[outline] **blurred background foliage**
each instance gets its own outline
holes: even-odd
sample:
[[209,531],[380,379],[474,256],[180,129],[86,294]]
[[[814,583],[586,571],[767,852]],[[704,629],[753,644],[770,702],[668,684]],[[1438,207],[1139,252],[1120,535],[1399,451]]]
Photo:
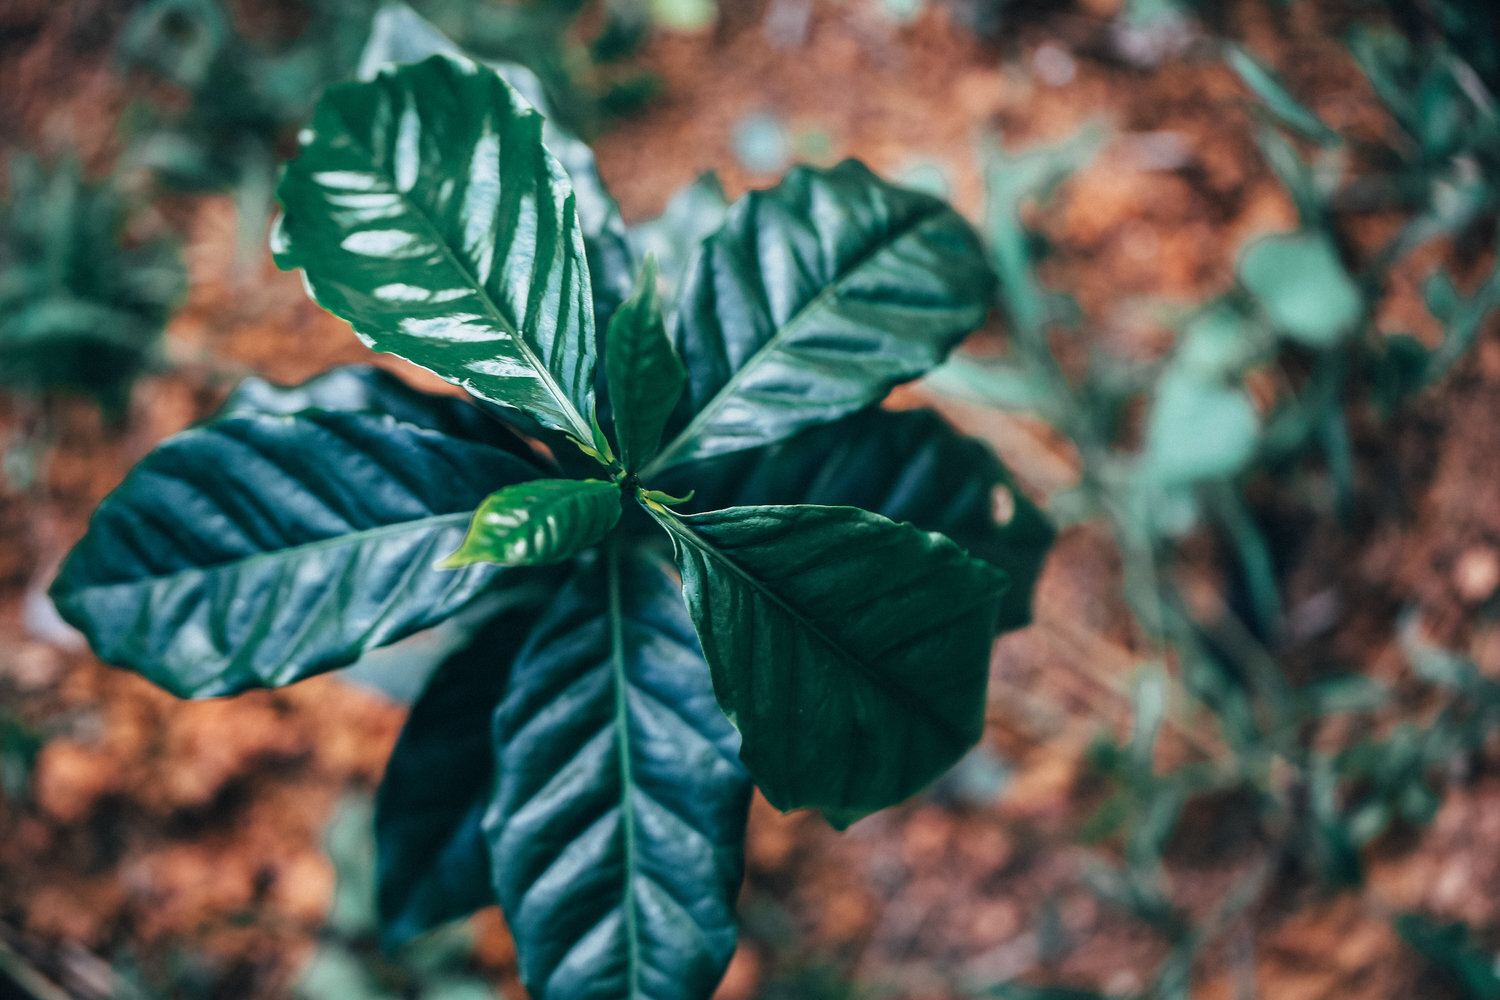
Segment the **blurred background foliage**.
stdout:
[[[1077,447],[1083,482],[1050,508],[1065,523],[1101,518],[1111,526],[1124,562],[1125,598],[1157,657],[1133,684],[1133,728],[1124,742],[1101,737],[1092,760],[1106,793],[1083,836],[1118,843],[1119,851],[1092,874],[1097,893],[1155,930],[1171,948],[1143,997],[1187,998],[1195,962],[1286,878],[1314,877],[1333,887],[1361,882],[1360,850],[1395,826],[1420,827],[1437,814],[1446,772],[1480,751],[1497,724],[1495,686],[1470,662],[1425,643],[1414,620],[1403,628],[1403,651],[1426,691],[1401,697],[1368,677],[1324,669],[1294,680],[1285,664],[1310,637],[1306,622],[1287,621],[1285,560],[1268,528],[1266,497],[1297,498],[1298,517],[1350,527],[1361,515],[1349,421],[1387,421],[1413,396],[1435,385],[1470,348],[1500,301],[1500,264],[1467,295],[1440,265],[1425,278],[1425,305],[1444,331],[1438,344],[1376,331],[1372,319],[1394,269],[1431,240],[1450,241],[1463,267],[1493,255],[1500,176],[1500,117],[1496,104],[1497,9],[1489,3],[1368,3],[1372,18],[1349,26],[1348,49],[1395,126],[1381,142],[1341,135],[1310,110],[1271,67],[1231,39],[1218,49],[1255,98],[1259,149],[1295,204],[1299,228],[1254,239],[1239,250],[1236,287],[1182,315],[1170,353],[1145,364],[1093,347],[1081,374],[1063,370],[1052,338],[1095,344],[1067,293],[1046,288],[1038,275],[1049,248],[1022,220],[1097,153],[1105,136],[1089,129],[1062,143],[1017,154],[997,147],[988,153],[986,226],[1011,343],[1002,358],[961,357],[928,379],[936,391],[1046,420]],[[1193,917],[1175,901],[1165,865],[1180,818],[1197,801],[1237,810],[1261,848],[1258,861],[1208,916]],[[1436,929],[1415,915],[1401,915],[1399,933],[1469,996],[1495,996],[1495,957],[1476,952],[1461,929]],[[1203,532],[1220,543],[1227,600],[1204,607],[1182,584],[1180,545]],[[1157,27],[1213,5],[1136,0],[1123,17]],[[1354,233],[1361,219],[1392,210],[1405,219],[1392,238],[1371,251]],[[1156,742],[1172,723],[1193,742],[1186,762],[1162,769]],[[1353,714],[1367,721],[1334,750],[1319,738],[1328,717]],[[1098,993],[1001,987],[997,996],[1080,1000]]]

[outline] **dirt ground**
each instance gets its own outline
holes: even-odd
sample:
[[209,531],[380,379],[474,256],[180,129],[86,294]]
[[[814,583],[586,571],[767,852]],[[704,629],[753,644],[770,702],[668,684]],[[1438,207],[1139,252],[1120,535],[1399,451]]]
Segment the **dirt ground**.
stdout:
[[[192,291],[168,331],[176,369],[140,384],[126,425],[107,427],[87,404],[59,403],[47,414],[57,432],[43,482],[28,490],[0,485],[0,699],[46,735],[28,800],[0,800],[0,940],[80,996],[107,996],[108,957],[128,952],[161,971],[176,950],[197,954],[208,997],[281,997],[312,947],[333,886],[320,841],[333,804],[348,790],[374,788],[405,711],[329,676],[224,702],[183,703],[71,646],[37,614],[36,595],[98,501],[154,442],[208,414],[240,373],[294,382],[342,362],[371,360],[346,326],[312,305],[295,275],[235,264],[236,218],[226,198],[168,200],[148,223],[183,231]],[[1194,303],[1228,286],[1235,252],[1249,235],[1294,225],[1291,204],[1260,161],[1236,78],[1190,45],[1153,65],[1126,62],[1108,24],[1115,0],[1087,0],[1043,16],[1025,16],[997,43],[979,41],[939,8],[897,27],[864,2],[814,3],[807,24],[768,33],[766,4],[731,4],[715,32],[656,38],[642,59],[662,80],[661,98],[599,140],[600,168],[630,221],[649,217],[703,169],[718,169],[731,196],[776,178],[746,171],[731,155],[733,128],[747,113],[775,113],[793,136],[825,136],[830,160],[856,155],[886,174],[939,163],[960,209],[977,219],[982,200],[975,150],[988,135],[1019,146],[1062,137],[1087,120],[1104,120],[1116,138],[1038,223],[1061,249],[1047,280],[1076,294],[1100,342],[1122,354],[1157,354],[1170,343],[1152,302]],[[839,836],[812,815],[781,816],[758,799],[751,814],[742,942],[719,997],[843,995],[827,984],[845,977],[873,996],[940,998],[1015,977],[1128,992],[1143,986],[1164,948],[1150,932],[1098,901],[1081,878],[1097,848],[1075,845],[1091,804],[1083,757],[1095,734],[1128,723],[1127,682],[1141,662],[1120,596],[1119,563],[1105,530],[1088,524],[1062,535],[1039,587],[1035,625],[997,644],[986,745],[1012,770],[1003,798],[930,797],[881,813]],[[1500,581],[1500,343],[1491,331],[1445,383],[1384,429],[1355,424],[1362,517],[1351,532],[1306,531],[1287,600],[1336,599],[1337,623],[1307,654],[1399,681],[1395,613],[1415,607],[1432,637],[1473,654],[1486,674],[1500,674],[1500,638],[1492,614]],[[1379,842],[1368,853],[1369,885],[1339,894],[1289,884],[1199,970],[1195,996],[1238,999],[1246,981],[1277,1000],[1448,996],[1390,930],[1390,914],[1411,909],[1500,929],[1500,773],[1481,764],[1454,786],[1430,828]],[[77,145],[95,170],[115,153],[112,124],[129,94],[108,64],[119,17],[108,3],[0,2],[0,135],[8,147]],[[1243,3],[1223,15],[1232,33],[1274,60],[1335,128],[1379,130],[1384,125],[1329,28],[1342,14],[1331,5]],[[1069,485],[1077,463],[1042,426],[949,404],[957,425],[990,441],[1038,499]],[[1244,876],[1248,852],[1185,849],[1171,872],[1185,898],[1212,898]],[[493,908],[479,916],[476,965],[511,997],[522,996],[505,927]],[[1416,277],[1399,277],[1379,316],[1382,328],[1430,334],[1415,299]],[[37,415],[6,401],[0,430],[14,434]],[[1209,835],[1189,824],[1179,840]]]

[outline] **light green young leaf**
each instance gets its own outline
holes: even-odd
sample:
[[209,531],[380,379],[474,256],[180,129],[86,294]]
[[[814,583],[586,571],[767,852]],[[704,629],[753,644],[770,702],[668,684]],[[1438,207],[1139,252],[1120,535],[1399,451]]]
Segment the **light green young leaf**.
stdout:
[[983,727],[992,628],[1008,578],[999,570],[966,555],[949,539],[854,508],[801,506],[740,507],[684,517],[650,504],[647,508],[672,536],[686,601],[711,669],[717,699],[742,736],[741,756],[770,802],[784,811],[813,806],[838,828],[918,792],[956,762],[978,739]]
[[646,258],[633,295],[620,306],[611,319],[605,345],[606,373],[621,462],[627,471],[636,471],[656,454],[663,429],[686,383],[688,373],[667,339],[657,292],[657,267],[653,257]]
[[619,484],[600,480],[541,479],[506,487],[486,497],[475,511],[463,544],[438,565],[449,570],[484,562],[513,566],[554,564],[560,562],[601,541],[617,523],[621,510]]
[[587,444],[593,440],[595,341],[590,277],[572,187],[562,167],[541,142],[542,118],[495,71],[455,57],[435,56],[423,62],[384,70],[373,81],[335,86],[325,96],[277,190],[285,210],[272,237],[278,266],[303,269],[309,290],[321,305],[351,322],[362,340],[375,350],[398,354],[495,403],[514,406]]

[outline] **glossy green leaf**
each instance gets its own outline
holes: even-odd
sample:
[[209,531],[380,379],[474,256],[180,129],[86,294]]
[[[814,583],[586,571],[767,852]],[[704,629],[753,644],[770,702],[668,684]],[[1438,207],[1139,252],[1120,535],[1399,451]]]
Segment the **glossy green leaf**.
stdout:
[[85,182],[80,164],[70,157],[47,169],[29,154],[17,153],[8,159],[9,196],[0,208],[0,385],[34,395],[57,391],[90,393],[115,415],[124,410],[132,381],[158,362],[160,333],[183,290],[186,276],[175,244],[165,239],[129,242],[122,239],[132,208],[115,185]]
[[935,198],[887,185],[855,161],[830,169],[797,168],[775,189],[751,193],[731,208],[724,226],[706,240],[685,284],[676,318],[675,341],[689,369],[686,423],[646,471],[654,473],[683,462],[769,443],[809,426],[845,415],[882,398],[893,385],[918,376],[937,364],[959,339],[979,326],[987,315],[993,282],[976,234],[951,208]]
[[735,948],[734,906],[742,874],[742,841],[750,784],[735,754],[737,738],[714,702],[709,677],[669,566],[611,545],[581,568],[539,621],[513,668],[510,688],[495,718],[499,774],[493,806],[485,821],[499,896],[517,947],[522,979],[534,1000],[592,997],[703,1000],[712,993]]
[[1056,532],[1044,514],[1019,490],[1005,468],[983,443],[957,434],[942,418],[928,411],[889,411],[876,408],[810,429],[777,444],[694,463],[676,471],[662,483],[666,490],[697,488],[688,511],[709,511],[734,506],[801,503],[814,505],[857,507],[949,537],[967,552],[1004,571],[1010,583],[1000,601],[999,630],[1019,628],[1030,622],[1032,592]]
[[605,348],[606,368],[621,463],[627,471],[636,471],[655,455],[662,432],[687,380],[687,372],[668,340],[663,323],[656,286],[657,270],[654,259],[648,257],[633,294],[616,312],[611,321]]
[[473,507],[496,485],[535,478],[539,471],[512,453],[368,413],[327,413],[313,410],[294,417],[251,415],[226,418],[177,435],[149,454],[97,509],[86,535],[64,564],[50,593],[63,617],[83,631],[102,660],[132,669],[182,697],[206,697],[283,684],[353,662],[361,653],[436,623],[466,604],[492,581],[495,567],[478,566],[456,572],[435,569],[432,563],[459,543]]
[[475,511],[463,544],[440,564],[444,568],[458,568],[482,562],[514,566],[555,564],[603,540],[618,520],[622,509],[619,484],[600,480],[539,479],[504,487],[484,499]]
[[501,610],[440,665],[412,709],[387,766],[376,800],[375,830],[378,849],[377,881],[381,939],[389,950],[426,931],[494,902],[488,848],[480,824],[491,797],[495,771],[495,755],[490,720],[505,692],[511,665],[536,619],[556,591],[551,571],[531,573],[535,583],[507,589],[526,595]]
[[659,264],[662,298],[668,310],[675,305],[689,264],[700,243],[723,224],[729,205],[718,177],[709,171],[672,195],[659,217],[630,226],[628,233],[629,244],[637,257],[655,256]]
[[[523,96],[544,118],[542,142],[558,159],[572,182],[592,280],[596,322],[602,323],[631,291],[632,257],[618,208],[599,175],[593,152],[586,143],[556,124],[542,82],[532,71],[516,63],[491,61],[485,62]],[[433,55],[466,56],[460,47],[405,3],[388,0],[374,16],[368,41],[361,56],[358,78],[372,81],[387,64],[419,61]]]
[[956,762],[978,739],[983,728],[992,630],[1006,577],[943,537],[860,510],[842,507],[764,506],[679,517],[663,508],[650,509],[673,538],[686,601],[712,672],[717,700],[743,737],[741,756],[769,801],[783,811],[813,806],[838,828],[918,792]]
[[514,406],[585,443],[592,441],[595,350],[591,286],[572,187],[558,160],[541,145],[542,118],[494,71],[459,58],[435,56],[421,63],[384,70],[371,82],[339,85],[328,90],[277,190],[284,208],[272,241],[281,268],[302,268],[310,291],[321,305],[351,322],[362,340],[374,349],[400,355],[492,402]]
[[1251,244],[1239,258],[1239,278],[1258,302],[1273,325],[1285,335],[1314,349],[1331,347],[1352,331],[1364,315],[1365,305],[1359,288],[1347,271],[1329,239],[1319,232],[1308,231],[1266,236]]

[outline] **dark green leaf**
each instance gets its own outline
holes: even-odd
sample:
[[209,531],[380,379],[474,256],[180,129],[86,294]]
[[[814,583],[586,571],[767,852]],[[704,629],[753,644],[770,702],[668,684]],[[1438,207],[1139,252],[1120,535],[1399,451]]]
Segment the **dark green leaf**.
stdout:
[[508,486],[486,497],[475,511],[463,544],[440,564],[444,568],[459,568],[483,561],[511,566],[555,564],[603,540],[618,520],[622,509],[619,484],[600,480],[539,479]]
[[[511,665],[551,592],[527,587],[526,598],[502,609],[461,648],[440,665],[410,714],[385,771],[376,802],[375,830],[378,847],[378,898],[382,941],[389,950],[428,930],[494,902],[488,849],[480,824],[492,794],[496,760],[490,731],[491,717],[504,694]],[[551,574],[536,576],[550,585]]]
[[1342,712],[1375,712],[1390,703],[1391,692],[1388,686],[1374,679],[1356,674],[1333,673],[1314,679],[1296,690],[1294,696],[1298,718],[1311,720]]
[[207,697],[287,683],[352,662],[363,652],[439,622],[478,594],[494,576],[494,567],[479,566],[456,572],[434,569],[434,561],[457,545],[475,505],[496,485],[535,478],[537,470],[513,454],[370,414],[309,411],[294,417],[259,415],[226,418],[173,437],[151,453],[99,507],[85,536],[63,566],[51,593],[62,615],[85,633],[102,660],[133,669],[180,696]]
[[1021,628],[1031,620],[1031,594],[1056,532],[1044,514],[1018,489],[1006,470],[984,444],[957,434],[942,418],[928,411],[888,411],[876,408],[807,430],[787,440],[761,448],[718,457],[678,469],[665,483],[666,490],[697,488],[691,511],[787,503],[863,508],[898,522],[908,521],[924,531],[940,531],[974,556],[1002,569],[1010,582],[1000,602],[999,630]]
[[810,425],[838,418],[882,398],[893,385],[920,375],[938,363],[958,340],[983,323],[994,283],[976,235],[954,211],[939,200],[885,184],[855,161],[827,170],[796,168],[778,187],[748,195],[731,209],[724,227],[707,239],[686,281],[676,319],[676,340],[689,369],[688,420],[647,471],[656,472],[683,462],[769,443]]
[[959,759],[978,740],[983,726],[992,628],[1006,581],[1002,573],[968,556],[945,537],[853,508],[768,505],[680,517],[661,507],[649,508],[673,538],[686,601],[710,666],[719,703],[743,737],[741,756],[770,802],[783,810],[815,806],[838,828],[918,792]]
[[499,773],[495,803],[485,821],[500,899],[517,945],[523,982],[535,1000],[590,997],[702,1000],[711,994],[735,948],[734,905],[742,873],[742,839],[750,784],[734,755],[736,736],[716,706],[705,667],[669,567],[610,545],[596,560],[584,564],[536,626],[513,669],[510,689],[496,717]]
[[[529,68],[513,63],[488,61],[489,65],[544,116],[542,142],[557,158],[571,179],[592,279],[596,321],[601,324],[631,290],[632,256],[616,204],[599,176],[593,152],[588,145],[556,124],[541,81]],[[375,16],[368,42],[360,59],[359,79],[372,81],[386,64],[418,61],[433,55],[465,56],[460,47],[404,3],[391,1],[384,4]]]
[[541,145],[542,118],[492,70],[457,58],[435,56],[421,63],[382,71],[373,82],[336,85],[321,102],[298,157],[288,165],[277,192],[285,209],[272,240],[279,266],[304,269],[309,288],[320,304],[348,320],[371,348],[398,354],[495,403],[515,406],[586,444],[592,443],[595,351],[590,281],[572,188],[558,161]]
[[1005,983],[991,989],[989,995],[1000,1000],[1111,1000],[1111,995],[1091,990],[1052,986],[1029,986],[1018,983]]
[[657,291],[657,270],[654,258],[648,257],[633,294],[616,312],[611,321],[605,349],[607,376],[621,463],[627,471],[635,471],[655,455],[663,429],[686,383],[687,373],[666,336]]

